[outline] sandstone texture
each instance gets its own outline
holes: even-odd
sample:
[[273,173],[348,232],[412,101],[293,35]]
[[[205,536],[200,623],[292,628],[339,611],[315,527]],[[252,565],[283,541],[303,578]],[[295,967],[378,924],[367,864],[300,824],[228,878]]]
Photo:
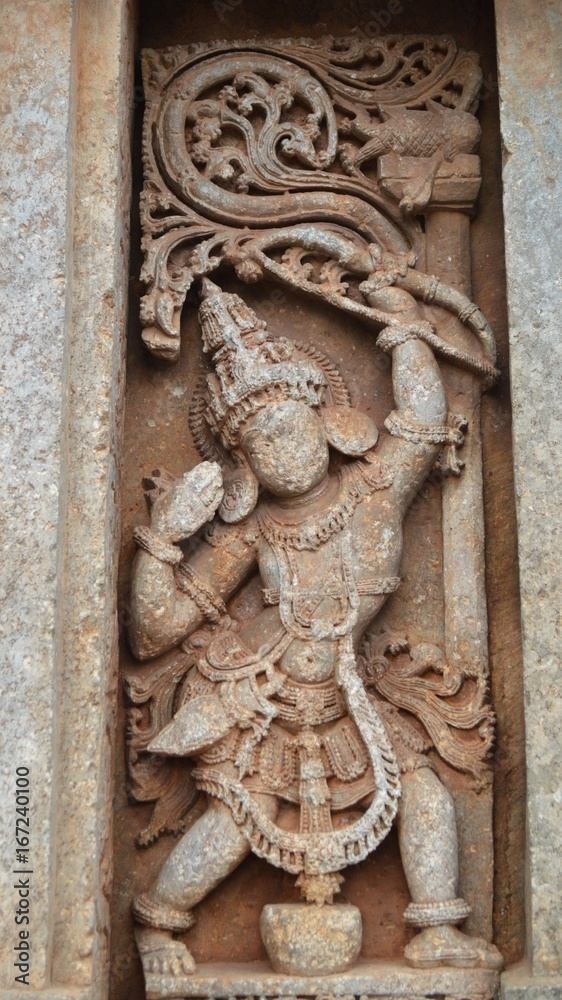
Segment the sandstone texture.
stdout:
[[343,998],[368,996],[389,1000],[416,1000],[445,997],[449,1000],[496,1000],[498,994],[499,978],[497,973],[481,969],[470,970],[443,968],[422,971],[409,968],[400,962],[360,962],[350,971],[327,976],[291,976],[274,972],[265,962],[241,963],[234,967],[226,963],[214,963],[200,967],[194,975],[178,980],[173,977],[151,977],[147,990],[148,997],[193,998],[232,998],[237,997],[270,998],[327,997]]
[[[116,455],[121,400],[129,177],[127,172],[130,66],[126,58],[128,5],[27,1],[2,5],[2,224],[3,406],[2,465],[7,479],[3,505],[2,622],[0,635],[3,745],[1,787],[5,824],[1,847],[0,996],[11,996],[13,990],[54,998],[71,989],[96,997],[103,988],[107,960],[110,842],[112,681],[115,663],[116,614],[113,582],[116,569]],[[29,843],[17,844],[15,791],[17,768],[29,767]],[[29,978],[17,983],[13,950],[20,931],[29,928],[31,948]],[[19,893],[13,886],[28,873],[11,874],[15,868],[29,868],[30,925],[15,921]]]
[[[116,816],[117,866],[112,875],[112,755],[116,704],[118,499],[121,468],[133,469],[134,487],[127,483],[125,562],[132,556],[131,498],[153,458],[176,455],[178,474],[196,462],[196,451],[171,428],[175,414],[185,433],[185,408],[196,383],[192,352],[178,380],[148,366],[135,347],[131,410],[139,416],[145,465],[132,445],[125,454],[120,443],[125,315],[128,283],[129,146],[134,33],[129,29],[133,3],[4,0],[0,145],[4,341],[2,458],[4,474],[1,653],[2,729],[8,749],[0,763],[0,792],[5,808],[1,849],[0,1000],[11,1000],[23,990],[31,1000],[100,1000],[107,995],[110,885],[115,884],[113,996],[141,995],[140,964],[131,934],[130,898],[147,887],[167,857],[163,847],[137,855],[134,840],[144,821]],[[502,124],[516,470],[525,667],[525,729],[528,787],[528,964],[502,975],[501,1000],[558,1000],[562,993],[561,783],[560,609],[561,355],[559,328],[559,82],[560,14],[553,0],[496,0]],[[496,998],[499,976],[493,969],[413,969],[397,962],[365,962],[331,976],[306,964],[306,949],[344,906],[302,907],[286,875],[251,856],[223,890],[216,889],[198,908],[198,925],[189,932],[198,966],[194,976],[147,976],[148,996],[193,997],[334,996]],[[472,426],[464,446],[465,474],[446,483],[444,505],[434,481],[406,519],[403,583],[389,602],[394,623],[408,606],[414,631],[430,626],[432,642],[455,664],[459,648],[486,672],[486,624],[477,405],[468,376],[447,373],[447,388],[468,410]],[[459,830],[459,891],[473,906],[465,931],[491,936],[491,792],[475,794],[466,779],[436,762],[454,803]],[[400,955],[413,933],[400,919],[410,897],[393,834],[347,878],[346,898],[359,901],[372,930],[363,946],[367,954]],[[174,15],[141,4],[141,31],[156,48],[209,38],[264,36],[272,28],[266,5],[227,3],[179,6]],[[30,769],[33,948],[29,986],[14,984],[14,780],[17,766]],[[313,933],[291,939],[302,947],[301,966],[279,974],[261,961],[235,968],[219,961],[225,950],[264,958],[256,917],[266,899],[283,895],[311,915]],[[317,337],[357,385],[374,357],[353,317],[346,317],[345,337],[328,313],[315,315],[303,298],[294,313],[312,345]],[[469,293],[468,215],[456,225],[449,210],[428,219],[427,267]],[[380,165],[382,188],[404,209],[421,207],[425,194],[418,165],[398,129]],[[437,169],[432,194],[434,208],[477,196],[480,181],[477,157],[465,151]],[[375,439],[392,402],[388,387],[369,405],[369,424],[336,412],[324,423],[332,445],[348,442],[350,457]],[[258,284],[244,289],[260,315],[269,313],[275,334],[293,331],[292,303]],[[229,871],[250,848],[237,827],[228,851],[211,837],[220,820],[208,812],[201,853]],[[225,479],[224,518],[256,504],[257,488],[241,463]],[[370,15],[354,5],[327,13],[338,30],[364,37]],[[435,18],[419,6],[393,20],[389,29],[433,31]],[[349,175],[371,157],[378,134],[356,135],[347,156]],[[500,874],[520,863],[511,810],[497,864]],[[445,865],[434,870],[452,889],[457,880],[456,843],[446,837]],[[300,33],[327,33],[308,12],[293,12]],[[261,596],[251,582],[235,600],[245,614]],[[246,720],[256,709],[255,694],[245,692],[237,704]],[[118,802],[123,813],[125,780],[118,750]],[[443,322],[446,340],[462,336],[456,319]],[[179,349],[179,309],[175,308],[172,351]],[[449,598],[443,624],[442,554]],[[506,895],[505,902],[521,925],[521,907]],[[390,358],[379,353],[377,371],[389,374]],[[321,938],[313,960],[331,960]],[[501,760],[501,774],[514,781],[510,760]],[[193,857],[186,849],[181,869],[191,874]],[[183,318],[181,331],[195,335],[195,321]],[[280,932],[268,947],[289,950]],[[169,878],[170,893],[181,892],[180,879]],[[446,10],[442,30],[456,32]],[[425,767],[412,782],[423,783],[431,772]],[[123,600],[123,622],[130,623],[129,605]],[[283,906],[285,929],[295,917]],[[424,810],[424,822],[437,807],[436,800]],[[499,634],[497,658],[507,657]],[[411,572],[421,557],[425,574]],[[420,830],[407,839],[418,849]],[[497,922],[508,921],[500,901]],[[248,276],[256,264],[240,260]]]
[[360,953],[362,932],[361,914],[357,907],[341,904],[335,904],[325,907],[303,904],[274,904],[264,907],[261,919],[261,932],[273,969],[277,972],[293,975],[316,976],[328,975],[346,971],[355,963]]
[[[52,2],[47,20],[42,3],[25,4],[25,41],[21,44],[23,5],[9,1],[3,5],[0,50],[2,73],[0,171],[2,176],[0,256],[3,359],[1,375],[2,410],[1,457],[5,480],[2,510],[2,537],[0,655],[3,751],[0,763],[0,785],[3,810],[0,875],[1,894],[0,986],[16,988],[13,949],[20,937],[14,921],[19,899],[13,885],[21,878],[32,878],[33,954],[29,987],[40,988],[49,975],[55,811],[59,768],[57,707],[59,702],[61,549],[64,533],[66,479],[64,434],[69,334],[66,299],[69,287],[69,172],[72,166],[71,131],[71,4],[65,0]],[[29,850],[25,850],[23,823],[19,841],[30,863],[16,863],[16,770],[29,768]],[[33,869],[33,876],[11,874],[15,868]]]
[[504,150],[504,187],[515,471],[517,502],[525,684],[525,720],[527,768],[528,946],[534,975],[559,975],[562,993],[562,850],[562,752],[561,621],[562,565],[560,558],[562,469],[562,341],[560,335],[560,259],[562,252],[558,214],[562,194],[560,108],[562,78],[559,54],[562,32],[560,10],[556,4],[504,1],[497,3],[498,54],[501,79],[501,125]]

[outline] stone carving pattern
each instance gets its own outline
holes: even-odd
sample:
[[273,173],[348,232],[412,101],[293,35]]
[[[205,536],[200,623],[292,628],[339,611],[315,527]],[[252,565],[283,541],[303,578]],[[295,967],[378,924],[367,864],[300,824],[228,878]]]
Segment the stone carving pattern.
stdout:
[[[482,993],[474,993],[468,994],[464,992],[460,994],[442,994],[438,997],[434,994],[404,994],[400,995],[362,994],[322,994],[318,995],[310,994],[296,996],[280,995],[236,996],[231,1000],[489,1000],[488,996]],[[210,996],[200,1000],[213,1000]]]
[[[422,235],[417,215],[428,203],[443,163],[475,154],[480,134],[474,114],[481,77],[475,56],[457,51],[452,39],[391,38],[366,43],[353,39],[294,42],[224,43],[145,53],[146,110],[142,210],[144,262],[143,339],[151,352],[171,362],[178,358],[181,307],[193,282],[202,281],[201,330],[213,370],[199,384],[190,409],[190,429],[204,462],[179,480],[158,470],[147,485],[152,527],[135,529],[139,553],[133,581],[132,647],[143,660],[182,645],[172,660],[128,678],[130,791],[135,799],[157,803],[138,844],[146,847],[163,833],[189,832],[191,856],[199,851],[196,802],[201,791],[222,810],[222,837],[242,836],[254,853],[294,874],[307,902],[332,904],[346,866],[363,860],[387,834],[400,808],[415,813],[424,784],[440,797],[426,764],[431,748],[449,765],[472,775],[477,790],[489,782],[494,720],[486,675],[469,663],[448,663],[440,648],[389,631],[376,615],[399,583],[399,560],[381,561],[375,553],[359,573],[356,554],[367,542],[361,512],[393,507],[404,511],[410,487],[396,485],[406,474],[421,482],[436,460],[442,475],[459,475],[466,422],[460,415],[442,416],[443,390],[435,357],[468,369],[487,387],[496,378],[494,334],[479,309],[466,296],[416,267]],[[348,389],[336,367],[316,349],[272,334],[237,295],[226,295],[205,276],[228,265],[243,283],[272,279],[362,319],[378,333],[377,345],[391,355],[397,408],[386,420],[386,445],[379,451],[377,428],[351,405]],[[427,967],[440,961],[497,968],[501,960],[492,947],[452,930],[471,910],[453,894],[456,841],[449,833],[449,889],[418,893],[404,917],[423,931],[405,953],[411,964]],[[151,992],[161,989],[160,975],[186,976],[194,969],[185,945],[170,938],[194,922],[183,894],[164,889],[165,873],[154,891],[135,900],[139,946]],[[264,606],[274,612],[256,649],[227,605],[256,559],[262,576]],[[447,342],[421,306],[439,306],[458,318],[476,337],[475,353]],[[368,166],[389,155],[416,160],[398,199],[389,194]],[[298,829],[277,824],[272,806],[275,796],[298,807]],[[300,645],[330,662],[329,672],[305,674]],[[217,883],[210,861],[203,863],[195,902]],[[346,458],[338,476],[327,476],[327,444]],[[165,605],[183,607],[183,624],[176,625],[172,609],[151,619],[152,607]],[[335,813],[366,802],[360,814],[338,825]],[[415,401],[418,380],[433,403],[427,408]],[[302,425],[294,456],[284,439]],[[452,825],[444,799],[436,824]],[[410,788],[408,802],[401,807],[401,773]],[[406,834],[401,844],[407,868],[409,850]],[[221,558],[236,578],[222,577]]]
[[[142,208],[144,263],[142,276],[148,288],[142,307],[145,343],[156,353],[173,360],[179,351],[179,316],[187,291],[195,279],[230,261],[241,279],[252,282],[266,274],[320,296],[342,308],[376,319],[361,293],[351,297],[343,276],[374,276],[375,284],[403,283],[416,294],[461,313],[472,306],[464,297],[409,272],[415,263],[416,223],[406,220],[377,183],[360,172],[360,164],[390,151],[418,157],[421,167],[409,196],[415,201],[417,184],[427,201],[436,167],[435,155],[454,157],[458,151],[476,149],[479,136],[478,121],[471,115],[482,77],[474,54],[458,52],[452,39],[408,38],[367,44],[351,39],[296,43],[262,42],[247,52],[248,43],[217,44],[145,53],[147,96],[143,153],[145,174]],[[349,133],[371,136],[363,148],[357,147],[352,177],[347,176],[352,150],[339,139]],[[490,361],[493,341],[475,307],[471,327],[484,338]],[[284,261],[271,260],[267,252],[278,245],[287,251]],[[319,267],[303,261],[306,253],[320,256]],[[425,144],[412,143],[412,131],[423,135]],[[334,222],[344,228],[336,241]],[[266,236],[251,231],[269,227]],[[305,219],[311,225],[289,227]]]

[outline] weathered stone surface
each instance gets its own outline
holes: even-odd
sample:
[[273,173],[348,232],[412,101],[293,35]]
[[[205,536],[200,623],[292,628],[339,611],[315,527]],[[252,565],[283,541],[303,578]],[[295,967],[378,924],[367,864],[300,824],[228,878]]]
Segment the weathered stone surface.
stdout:
[[[28,2],[3,4],[2,61],[2,126],[3,416],[2,463],[8,485],[3,503],[2,728],[3,733],[2,786],[7,835],[2,837],[2,948],[0,971],[3,998],[14,988],[33,996],[88,995],[91,1000],[104,991],[107,954],[111,778],[110,739],[116,620],[113,580],[116,569],[116,446],[122,385],[121,370],[125,306],[128,197],[127,153],[129,140],[131,64],[128,60],[128,3]],[[14,981],[13,948],[22,925],[16,926],[15,779],[17,765],[30,767],[30,919],[31,965],[29,986]]]
[[183,978],[180,982],[172,977],[161,977],[156,983],[158,991],[154,993],[148,988],[146,997],[191,997],[195,998],[256,997],[286,998],[309,997],[392,997],[401,1000],[417,1000],[434,997],[446,997],[450,1000],[466,1000],[467,996],[479,1000],[495,1000],[498,989],[498,973],[480,969],[467,970],[447,968],[420,971],[409,968],[400,962],[376,962],[360,962],[350,971],[329,976],[289,976],[273,972],[266,963],[257,962],[235,966],[222,963],[201,966],[195,975]]
[[73,180],[72,296],[68,303],[71,336],[68,351],[67,502],[61,609],[63,632],[61,649],[58,751],[60,761],[57,848],[57,878],[51,926],[53,941],[53,981],[93,987],[105,978],[108,959],[109,898],[111,879],[112,732],[115,708],[117,623],[116,594],[120,433],[123,397],[123,363],[127,301],[128,235],[131,183],[129,149],[131,121],[132,61],[131,9],[127,0],[103,0],[98,4],[81,3],[76,10],[78,88],[75,97],[75,156]]
[[[0,945],[0,985],[17,988],[13,963],[20,930],[13,921],[19,900],[13,883],[30,876],[33,928],[30,986],[36,990],[48,981],[51,956],[51,926],[58,761],[57,747],[61,624],[59,616],[61,550],[64,534],[66,476],[64,454],[68,325],[66,310],[69,276],[68,233],[72,208],[68,199],[69,173],[72,169],[71,60],[72,4],[66,0],[53,0],[46,19],[44,3],[9,1],[3,4],[0,49],[2,72],[0,127],[2,316],[2,414],[1,459],[5,482],[2,510],[1,622],[0,637],[2,712],[1,798],[3,805],[0,875],[1,940]],[[30,846],[20,842],[29,864],[16,864],[16,767],[29,767]],[[13,876],[13,869],[33,869],[33,875]]]
[[527,773],[529,950],[535,975],[562,974],[562,804],[559,792],[562,785],[562,697],[560,679],[562,565],[560,555],[562,468],[562,341],[560,337],[560,260],[562,253],[559,207],[562,196],[560,110],[562,84],[559,54],[562,34],[559,6],[548,2],[501,0],[496,4],[499,67],[501,76],[501,123],[504,152],[504,186],[515,470],[518,512],[520,577],[523,623]]
[[534,976],[525,962],[503,973],[501,979],[500,996],[501,1000],[559,1000],[562,996],[562,988],[559,976]]
[[[47,8],[49,13],[49,19],[48,24],[49,32],[45,31],[43,19],[41,22],[41,39],[50,44],[53,34],[57,34],[57,27],[60,27],[61,19],[66,31],[69,21],[67,11],[65,4],[50,3],[49,5],[41,4],[41,15]],[[85,944],[80,932],[76,933],[73,927],[67,940],[71,941],[72,944],[76,946],[76,950],[70,952],[69,955],[67,968],[71,968],[72,964],[75,960],[77,951],[81,948],[88,948],[90,939],[87,934]],[[39,52],[41,54],[40,46],[36,45],[37,33],[37,19],[33,27],[33,31],[30,31],[30,27],[33,23],[33,18],[29,16],[36,13],[36,6],[32,3],[26,5],[26,20],[25,27],[26,31],[33,35],[33,45],[30,50],[35,53]],[[52,567],[50,563],[47,567],[40,566],[40,578],[43,584],[41,595],[41,599],[44,600],[46,592],[45,581],[49,582],[49,577]],[[49,714],[51,711],[51,704],[44,706],[41,702],[36,701],[35,704],[40,712],[41,718],[47,721],[49,727],[51,723],[51,718]],[[21,308],[21,303],[24,301],[26,293],[31,286],[37,288],[36,274],[33,274],[33,281],[30,280],[26,285],[20,288],[21,294],[16,304]],[[548,986],[546,979],[543,985],[534,987],[533,997],[536,996],[550,995],[549,993],[539,994],[537,990],[542,989],[550,991],[554,990],[556,987],[554,983],[549,981]],[[78,844],[74,834],[77,824],[77,817],[75,817],[73,828],[66,841],[62,856],[65,857],[68,847],[71,842]],[[58,76],[50,77],[47,73],[42,81],[47,85],[51,82],[56,81],[56,85],[60,87],[64,73],[59,73]],[[28,610],[30,623],[37,624],[34,615],[36,608],[36,602],[34,597],[30,602]],[[41,809],[45,804],[47,796],[50,792],[49,782],[42,784],[41,795],[42,802]],[[92,883],[85,879],[80,888],[80,892],[84,899],[84,892],[87,896],[91,889]],[[41,752],[38,756],[47,768],[52,764],[46,751],[43,757],[43,746],[41,746]],[[21,22],[19,16],[15,25],[17,33],[19,39],[26,37],[26,32],[21,30]],[[33,74],[29,66],[26,66],[25,81],[34,84]],[[91,840],[85,837],[86,849],[86,861],[92,857],[91,852]],[[41,202],[42,206],[49,203],[48,193],[47,194],[41,189],[38,190],[41,197]],[[514,18],[513,27],[509,33],[510,37],[516,37],[517,30],[521,30],[519,25]],[[52,448],[51,457],[53,460],[53,470],[58,461],[56,444]],[[78,794],[83,787],[77,783],[74,783],[71,790],[73,795]],[[95,219],[91,217],[88,232],[95,238],[95,230],[93,226]],[[53,173],[57,174],[57,167],[61,168],[61,162],[64,167],[64,151],[62,157],[62,161],[58,160],[53,169]],[[60,44],[59,55],[64,51],[65,56],[68,49],[66,35],[64,45]],[[92,73],[92,77],[96,75],[99,67],[95,65],[95,59],[91,58]],[[69,878],[66,891],[72,883],[72,879],[76,876],[77,864],[74,869]],[[28,160],[26,156],[26,162],[22,164],[22,173],[26,168],[29,172],[31,168]],[[66,213],[69,206],[64,204],[62,198],[59,204],[62,209],[62,214]],[[22,411],[25,413],[28,408],[28,402],[25,397],[22,401]],[[45,676],[43,670],[37,676],[37,680],[41,686]],[[35,594],[33,587],[33,581],[29,581],[26,576],[25,582],[27,588],[28,584],[32,593]],[[55,395],[56,399],[53,400],[53,409],[58,412],[58,397],[56,392]],[[73,739],[67,734],[65,745],[72,747]],[[8,22],[6,36],[9,30],[15,26],[13,20]],[[538,33],[534,37],[533,41],[538,37],[541,45],[545,38]],[[102,931],[104,924],[103,919],[97,926],[97,931]],[[56,116],[49,115],[49,129],[51,126],[51,122],[55,120]],[[34,715],[33,724],[34,732],[37,732],[36,724],[36,715]],[[89,702],[81,716],[83,718],[91,704]],[[100,730],[100,739],[104,739],[103,724]],[[105,219],[102,225],[106,226],[106,234],[111,226],[107,227],[107,219]],[[10,385],[10,392],[17,391],[17,385],[13,386]],[[25,445],[29,447],[30,436],[28,435],[25,441]],[[55,184],[54,189],[57,193],[57,197],[61,190]],[[20,77],[16,75],[16,86],[19,86],[20,81]],[[41,512],[37,507],[36,512],[39,510],[39,518],[38,523],[43,523],[41,520]],[[107,22],[111,30],[116,26],[109,21]],[[41,627],[47,620],[47,616],[41,619]],[[17,436],[17,427],[14,427],[14,441]],[[106,795],[102,793],[99,800],[106,800]],[[60,143],[60,135],[52,137]],[[49,351],[49,363],[53,357],[53,353]],[[111,539],[112,533],[112,528],[110,531],[110,548],[113,543]],[[97,891],[99,899],[99,884],[94,891],[94,895]],[[29,736],[26,740],[26,750],[30,742]],[[46,829],[46,824],[42,824],[41,827],[42,832]],[[107,11],[104,9],[101,16],[103,17],[107,15]],[[91,746],[85,747],[87,753],[90,753]],[[50,514],[47,524],[53,523]],[[24,46],[17,50],[19,53],[24,51]],[[104,813],[103,808],[99,812],[100,818]],[[72,893],[67,893],[67,903]],[[100,86],[94,79],[93,86]],[[74,702],[74,695],[68,700]],[[86,922],[82,922],[82,927],[87,926]],[[46,343],[42,341],[42,346],[46,348]],[[104,91],[104,97],[107,98],[107,91]],[[539,891],[541,884],[537,883],[538,887],[537,891]],[[64,994],[56,992],[57,997]],[[50,676],[49,671],[47,671],[47,680]],[[68,149],[69,151],[72,145],[69,142]],[[57,36],[57,47],[60,40]],[[55,997],[55,992],[52,992],[51,996]],[[17,51],[14,46],[11,51]],[[26,539],[29,539],[29,534],[26,534]],[[43,844],[47,844],[47,839],[45,839]],[[49,183],[51,179],[51,174],[49,174]],[[29,316],[28,319],[28,329],[30,329],[29,324]],[[39,941],[39,948],[43,942]],[[104,74],[99,74],[98,79]],[[78,571],[83,568],[78,566]],[[77,747],[74,753],[78,753]],[[11,926],[11,914],[10,916],[10,928]],[[72,934],[74,934],[74,940],[72,940]],[[65,996],[67,995],[66,991],[63,991]],[[56,315],[56,308],[53,314]],[[511,986],[510,980],[510,988],[516,989]],[[14,288],[19,287],[14,284]],[[52,409],[48,411],[52,414]],[[103,830],[101,834],[103,840]],[[104,862],[107,857],[105,854]],[[60,169],[59,171],[59,180],[60,178]],[[79,184],[79,190],[82,187]],[[49,684],[46,689],[49,690]],[[43,779],[43,773],[40,778]],[[103,828],[103,819],[101,825]],[[535,836],[537,835],[537,831],[535,831]],[[60,327],[62,330],[62,322]],[[43,541],[42,537],[39,541]],[[96,861],[100,859],[96,857]],[[531,996],[531,992],[527,995]],[[53,346],[53,341],[50,345]],[[55,485],[54,480],[52,485]],[[43,816],[44,810],[41,814]],[[542,886],[544,889],[544,882]],[[508,982],[506,978],[506,985]],[[103,972],[100,974],[103,976]]]
[[342,904],[320,907],[311,904],[292,904],[272,904],[264,907],[261,919],[261,934],[273,968],[277,972],[293,976],[321,976],[344,972],[350,969],[360,955],[362,931],[361,913],[357,907]]

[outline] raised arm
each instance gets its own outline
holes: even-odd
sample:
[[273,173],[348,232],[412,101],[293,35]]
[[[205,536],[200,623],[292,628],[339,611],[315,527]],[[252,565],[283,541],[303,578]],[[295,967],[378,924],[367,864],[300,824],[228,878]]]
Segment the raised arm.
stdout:
[[420,308],[411,294],[395,288],[385,288],[369,296],[370,304],[395,315],[401,326],[387,328],[379,338],[378,345],[392,355],[392,374],[395,409],[385,423],[391,434],[381,441],[380,453],[392,466],[396,478],[386,497],[402,512],[408,507],[427,475],[442,447],[459,433],[447,427],[448,408],[446,394],[438,364],[430,347],[415,335],[415,326],[423,322]]
[[248,574],[255,562],[255,549],[245,542],[241,533],[233,527],[222,532],[220,549],[201,541],[188,560],[184,560],[178,542],[190,537],[201,525],[211,519],[222,497],[220,471],[214,463],[203,463],[180,480],[153,508],[150,529],[136,529],[135,536],[139,547],[132,569],[129,639],[132,651],[137,658],[143,660],[157,656],[176,646],[206,620],[218,619],[223,607],[223,601],[228,599]]

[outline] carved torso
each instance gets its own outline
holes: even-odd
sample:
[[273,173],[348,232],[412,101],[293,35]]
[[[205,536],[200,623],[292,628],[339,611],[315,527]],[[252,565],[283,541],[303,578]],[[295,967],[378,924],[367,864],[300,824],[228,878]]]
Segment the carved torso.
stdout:
[[[344,528],[319,541],[341,492],[341,479],[337,476],[329,478],[325,490],[307,506],[284,507],[269,501],[260,514],[278,526],[280,534],[286,529],[295,533],[305,528],[318,537],[318,546],[296,550],[298,558],[290,560],[281,573],[279,562],[286,563],[284,555],[260,533],[257,540],[257,555],[265,602],[278,606],[289,581],[293,611],[297,616],[297,634],[280,660],[279,668],[300,683],[318,683],[333,676],[337,659],[337,644],[334,636],[315,638],[314,623],[321,621],[325,630],[343,624],[350,613],[350,587],[358,592],[359,602],[350,629],[357,645],[365,628],[379,610],[389,592],[396,588],[401,555],[401,525],[393,506],[383,502],[378,494],[369,494],[358,504]],[[351,580],[346,581],[342,549],[344,542],[350,547]],[[281,624],[281,616],[266,615],[267,627],[274,628]],[[261,615],[249,631],[250,635],[260,634],[262,619]],[[303,638],[308,625],[311,634]]]

